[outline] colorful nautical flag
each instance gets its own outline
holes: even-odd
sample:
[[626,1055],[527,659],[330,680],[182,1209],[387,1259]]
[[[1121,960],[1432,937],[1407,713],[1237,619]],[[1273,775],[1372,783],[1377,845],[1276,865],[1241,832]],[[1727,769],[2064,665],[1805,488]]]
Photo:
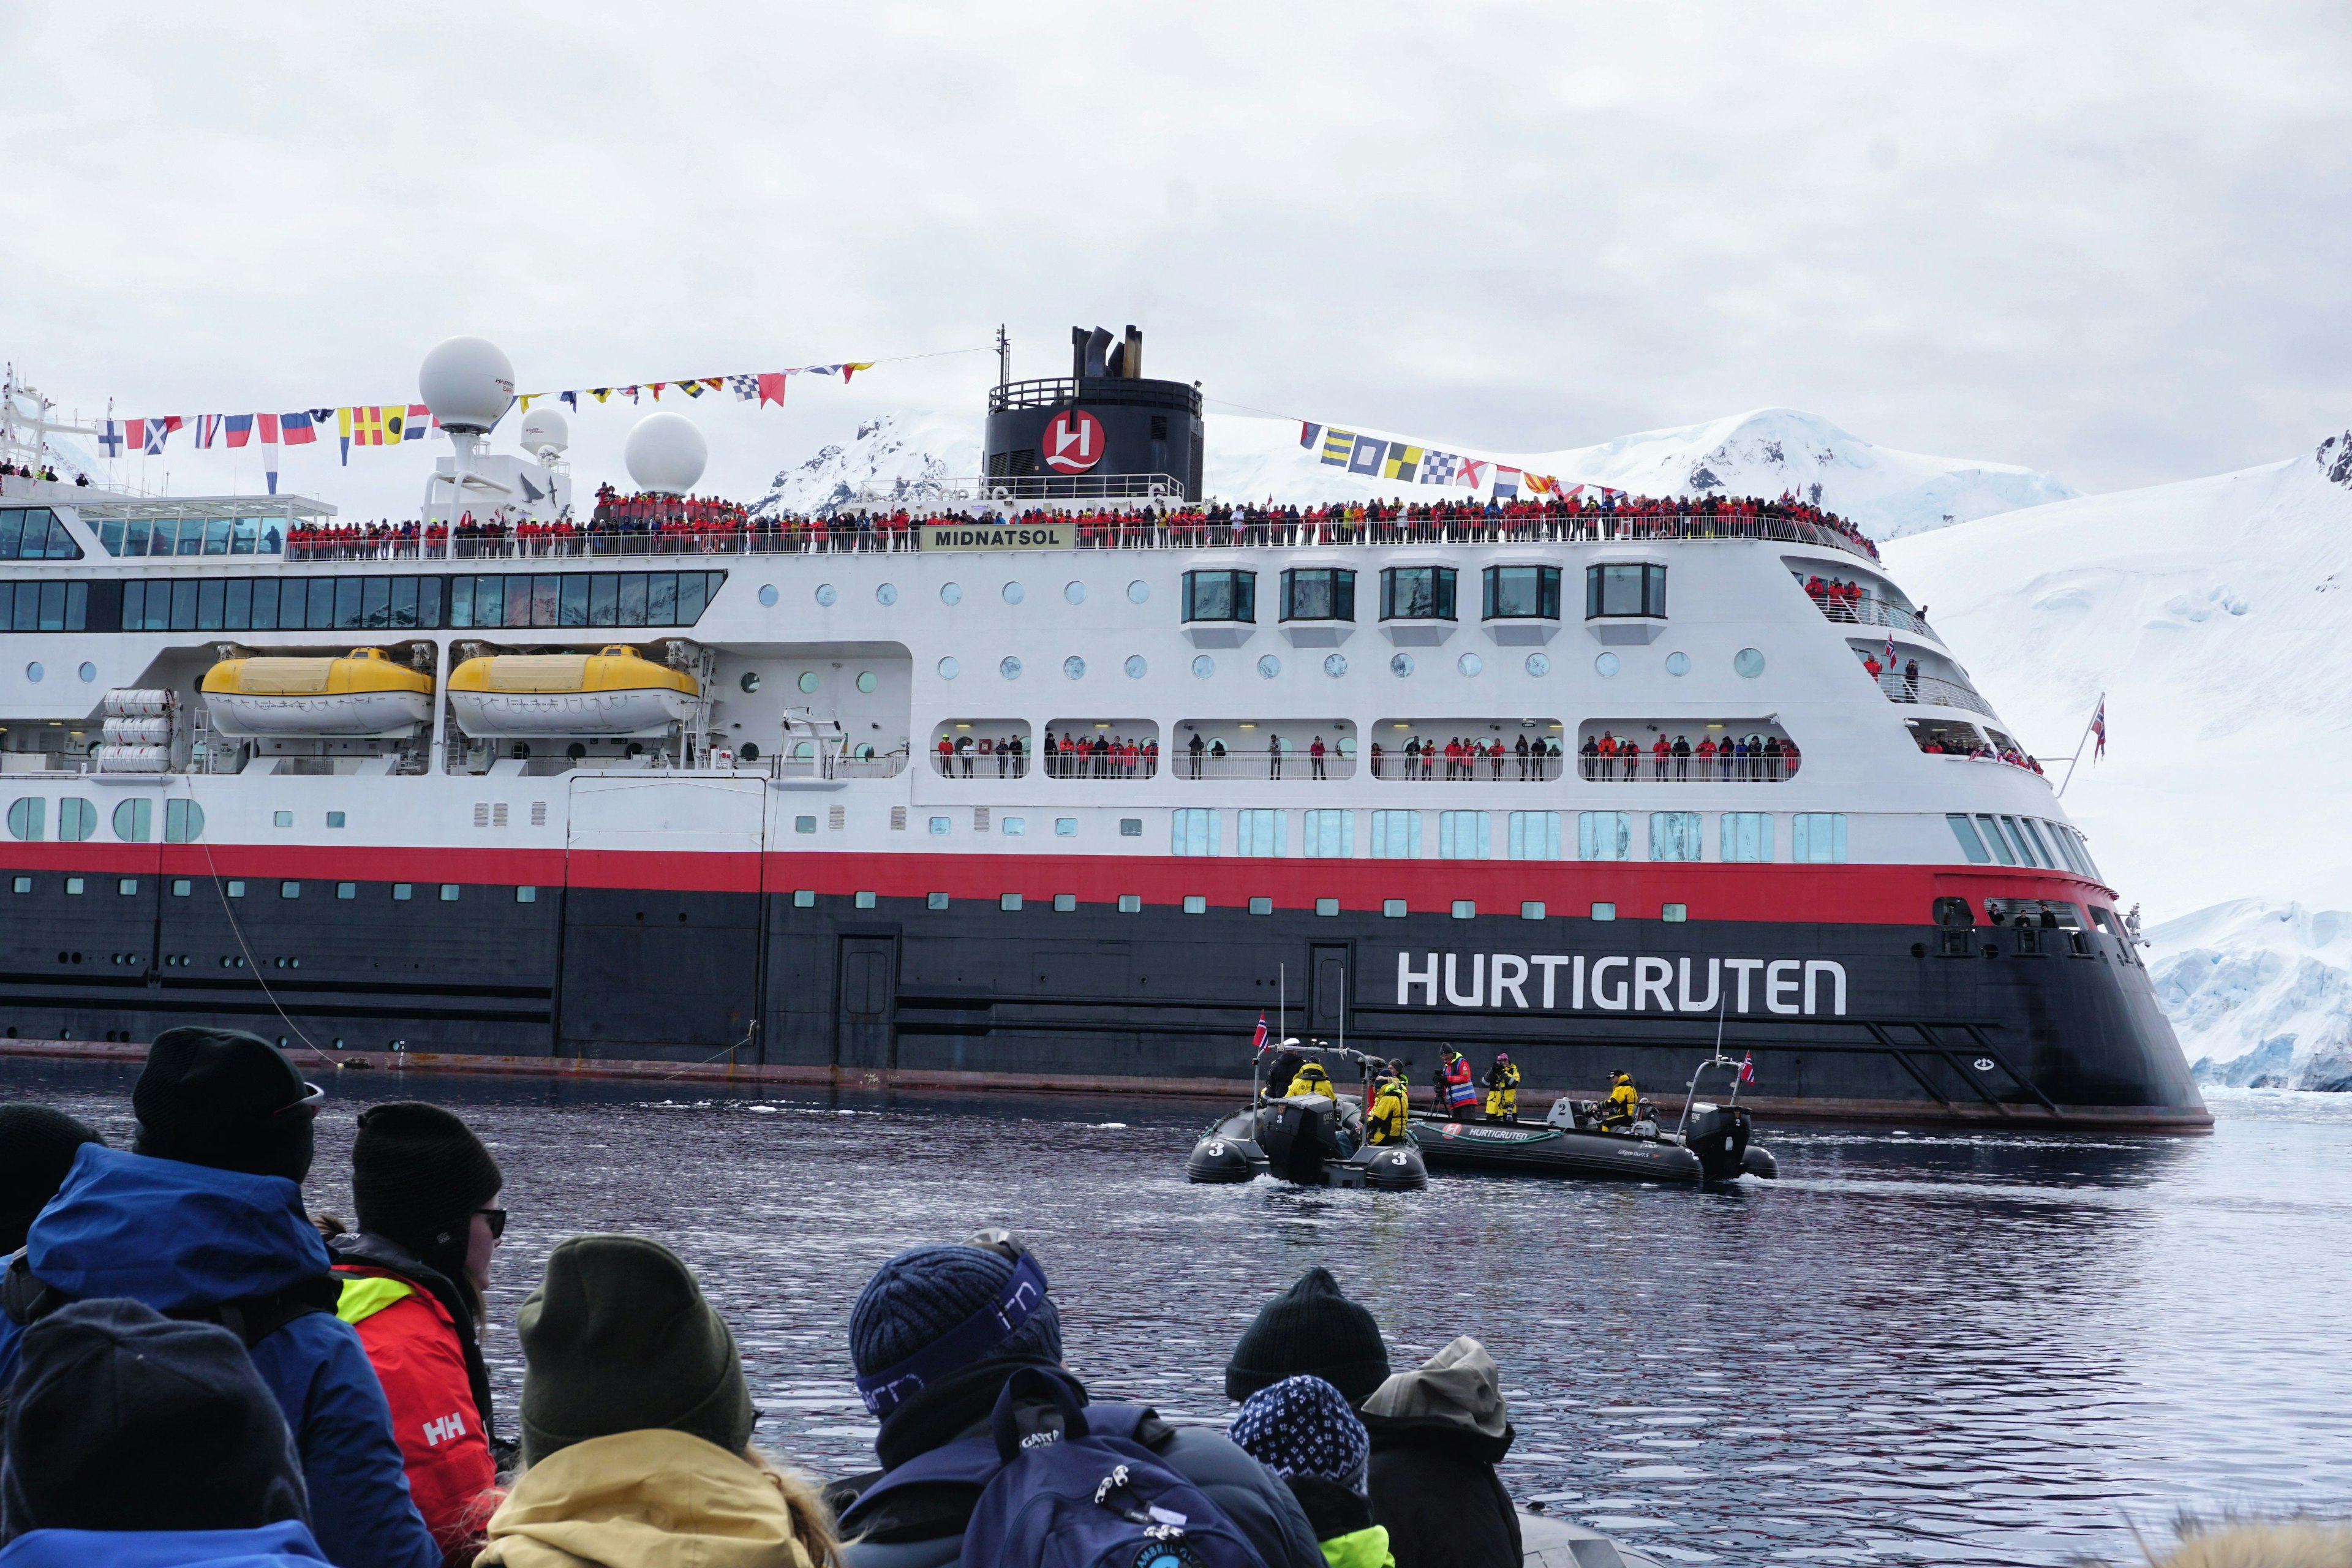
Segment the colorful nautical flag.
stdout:
[[705,389],[704,384],[700,380],[689,379],[677,383],[679,389],[687,393],[689,396],[698,398],[702,395]]
[[1495,499],[1508,499],[1517,497],[1522,470],[1499,465],[1496,468],[1492,493]]
[[121,457],[125,438],[122,422],[109,419],[102,422],[100,427],[99,441],[106,455],[110,458]]
[[335,410],[336,425],[340,446],[340,460],[343,466],[348,466],[348,454],[352,442],[353,411],[351,407],[340,407]]
[[851,362],[841,367],[845,386],[848,384],[856,372],[870,369],[875,362]]
[[752,401],[758,396],[758,376],[754,374],[733,374],[725,378],[725,386],[734,393],[739,401]]
[[2102,758],[2106,748],[2107,735],[2105,719],[2105,701],[2103,694],[2095,710],[2091,727],[2096,741],[2095,751],[2095,761]]
[[1420,465],[1418,482],[1424,484],[1444,485],[1453,482],[1462,459],[1456,455],[1431,450],[1423,457]]
[[1526,489],[1534,494],[1549,494],[1557,492],[1559,486],[1557,479],[1551,476],[1529,473],[1525,476]]
[[755,377],[760,405],[763,407],[771,401],[781,406],[784,404],[787,382],[786,374],[779,373],[761,373]]
[[1390,455],[1381,467],[1382,477],[1405,482],[1415,482],[1417,469],[1423,449],[1400,443],[1391,446]]
[[[425,405],[419,404],[407,406],[403,430],[403,439],[408,441],[421,441],[425,439],[433,424],[429,409]],[[573,394],[564,394],[565,397],[572,397]]]
[[[385,409],[380,405],[357,405],[352,408],[354,445],[365,447],[384,445],[386,437]],[[396,425],[392,431],[393,440],[397,440]]]
[[607,387],[587,389],[589,393],[601,405],[607,401],[614,389]]
[[171,426],[163,418],[151,417],[144,421],[145,438],[142,449],[146,455],[161,455],[163,451]]
[[278,468],[278,448],[280,435],[280,416],[268,414],[261,414],[255,416],[258,424],[268,490],[272,495],[277,493]]
[[213,447],[221,429],[223,416],[218,415],[201,415],[196,416],[196,445],[199,449],[209,449]]
[[1352,454],[1356,438],[1353,433],[1332,427],[1328,430],[1322,446],[1321,461],[1325,466],[1346,467]]
[[125,439],[129,447],[134,451],[144,448],[147,440],[146,432],[147,421],[142,418],[133,418],[122,421]]
[[252,435],[255,415],[246,414],[225,416],[226,443],[231,448],[241,448],[247,445]]
[[660,401],[662,392],[669,384],[665,382],[661,383],[646,384],[649,387],[656,403]]
[[1302,448],[1313,449],[1317,437],[1322,427],[1321,425],[1301,422],[1299,444]]
[[1464,458],[1454,482],[1459,487],[1475,489],[1483,486],[1493,465],[1491,461]]
[[1347,464],[1349,472],[1368,476],[1378,476],[1382,458],[1388,444],[1384,439],[1358,435],[1355,438],[1354,449]]
[[383,445],[399,445],[404,438],[406,419],[404,405],[390,405],[381,408]]
[[579,393],[575,391],[563,391],[558,395],[559,400],[564,403],[575,412],[577,411]]
[[286,446],[312,444],[317,440],[311,411],[297,410],[278,416],[277,424],[279,437]]

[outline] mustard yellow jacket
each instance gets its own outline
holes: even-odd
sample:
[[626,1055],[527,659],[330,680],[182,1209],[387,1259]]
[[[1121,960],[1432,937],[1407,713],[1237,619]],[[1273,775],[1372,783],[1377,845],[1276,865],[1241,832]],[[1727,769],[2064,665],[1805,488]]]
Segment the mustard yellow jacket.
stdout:
[[812,1568],[793,1532],[789,1510],[777,1488],[746,1459],[686,1433],[648,1428],[568,1446],[525,1471],[488,1523],[488,1547],[474,1560],[478,1568]]

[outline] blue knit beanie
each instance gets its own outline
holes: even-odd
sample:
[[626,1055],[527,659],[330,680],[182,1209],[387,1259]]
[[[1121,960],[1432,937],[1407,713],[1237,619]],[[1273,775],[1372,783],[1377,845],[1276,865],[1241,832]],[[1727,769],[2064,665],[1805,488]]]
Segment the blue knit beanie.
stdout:
[[1281,1478],[1313,1476],[1360,1493],[1366,1491],[1370,1434],[1344,1395],[1330,1384],[1312,1375],[1297,1375],[1283,1380],[1249,1396],[1228,1431],[1233,1441]]
[[[996,1250],[971,1245],[936,1245],[906,1251],[885,1263],[866,1283],[851,1309],[849,1336],[854,1366],[862,1377],[892,1368],[997,1301],[1013,1278],[1015,1264]],[[1061,1362],[1062,1343],[1057,1311],[1050,1297],[1010,1336],[974,1362]]]

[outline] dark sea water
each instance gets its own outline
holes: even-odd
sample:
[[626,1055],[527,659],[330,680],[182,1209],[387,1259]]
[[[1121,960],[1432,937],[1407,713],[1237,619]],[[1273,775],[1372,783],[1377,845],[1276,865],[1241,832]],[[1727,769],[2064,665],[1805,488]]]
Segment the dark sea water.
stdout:
[[[349,1073],[333,1081],[310,1194],[313,1211],[344,1214],[352,1117],[373,1100],[426,1097],[457,1108],[479,1128],[506,1171],[511,1223],[499,1262],[489,1351],[509,1428],[520,1371],[510,1321],[552,1242],[581,1230],[628,1230],[661,1238],[688,1258],[740,1336],[761,1417],[759,1442],[822,1474],[871,1467],[871,1427],[848,1383],[846,1309],[870,1269],[898,1248],[1004,1225],[1039,1253],[1062,1310],[1068,1361],[1096,1392],[1149,1400],[1168,1415],[1225,1421],[1221,1370],[1237,1334],[1265,1299],[1319,1262],[1378,1315],[1402,1367],[1465,1332],[1482,1339],[1503,1368],[1518,1438],[1503,1475],[1519,1499],[1621,1535],[1665,1562],[2137,1563],[2133,1528],[2160,1541],[2179,1510],[2344,1511],[2352,1491],[2352,1373],[2345,1305],[2352,1297],[2352,1100],[2222,1090],[2211,1136],[2165,1138],[1952,1134],[1766,1126],[1784,1178],[1720,1192],[1450,1176],[1412,1195],[1187,1185],[1181,1162],[1210,1111],[1146,1102],[748,1098],[646,1084],[551,1084]],[[131,1074],[113,1068],[0,1062],[0,1097],[48,1100],[127,1138]]]

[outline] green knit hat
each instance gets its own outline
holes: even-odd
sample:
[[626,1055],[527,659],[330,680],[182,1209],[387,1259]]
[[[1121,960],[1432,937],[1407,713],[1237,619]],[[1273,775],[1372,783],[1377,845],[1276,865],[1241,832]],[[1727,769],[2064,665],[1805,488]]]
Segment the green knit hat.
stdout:
[[563,1240],[549,1255],[542,1282],[523,1303],[516,1323],[527,1363],[520,1403],[522,1457],[530,1465],[570,1445],[624,1432],[665,1427],[701,1437],[733,1454],[750,1443],[755,1415],[735,1340],[721,1317],[705,1301],[693,1273],[670,1250],[648,1239],[621,1235],[587,1235]]

